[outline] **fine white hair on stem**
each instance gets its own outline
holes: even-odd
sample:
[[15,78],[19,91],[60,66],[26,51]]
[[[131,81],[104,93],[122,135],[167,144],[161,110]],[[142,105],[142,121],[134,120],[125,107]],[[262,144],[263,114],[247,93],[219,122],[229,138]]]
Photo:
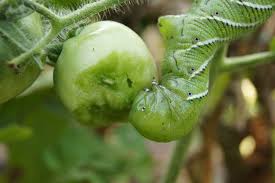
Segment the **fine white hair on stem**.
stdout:
[[[49,3],[44,4],[51,10],[51,11],[57,15],[62,17],[63,16],[67,15],[71,13],[77,9],[80,9],[87,5],[97,2],[101,1],[99,0],[85,0],[80,4],[79,5],[75,3],[71,6],[66,8],[67,7],[57,7]],[[118,13],[124,12],[125,8],[127,8],[127,10],[130,10],[133,5],[139,5],[146,4],[150,1],[148,0],[129,0],[125,2],[115,6],[105,11],[107,11],[107,12],[112,10],[116,11],[114,12],[120,12]]]

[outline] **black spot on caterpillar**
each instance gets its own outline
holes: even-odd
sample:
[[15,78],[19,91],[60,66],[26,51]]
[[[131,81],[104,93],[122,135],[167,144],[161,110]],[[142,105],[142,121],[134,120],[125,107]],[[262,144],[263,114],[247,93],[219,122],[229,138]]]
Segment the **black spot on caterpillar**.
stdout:
[[267,20],[271,15],[275,4],[275,0],[197,0],[190,12],[184,15],[168,16],[160,17],[158,24],[166,45],[166,54],[162,66],[163,77],[161,83],[153,82],[152,89],[141,92],[135,100],[130,115],[130,121],[139,132],[144,136],[152,140],[164,142],[175,140],[189,133],[197,122],[209,90],[209,78],[210,64],[213,60],[215,54],[224,44],[236,39],[245,34],[252,31]]

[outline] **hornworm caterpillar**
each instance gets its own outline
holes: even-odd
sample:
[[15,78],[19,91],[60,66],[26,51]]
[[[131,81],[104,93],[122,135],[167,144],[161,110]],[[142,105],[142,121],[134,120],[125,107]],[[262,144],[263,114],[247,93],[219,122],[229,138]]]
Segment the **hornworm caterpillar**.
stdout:
[[197,121],[209,91],[209,81],[210,63],[214,60],[214,56],[218,49],[227,43],[255,29],[267,20],[271,15],[275,5],[275,0],[201,0],[196,2],[191,10],[186,15],[168,16],[160,17],[159,22],[159,29],[165,41],[166,47],[166,54],[162,66],[162,71],[163,77],[160,84],[153,80],[151,89],[146,89],[138,95],[134,102],[130,116],[130,121],[139,132],[144,136],[152,140],[165,142],[177,139],[185,135],[191,131]]

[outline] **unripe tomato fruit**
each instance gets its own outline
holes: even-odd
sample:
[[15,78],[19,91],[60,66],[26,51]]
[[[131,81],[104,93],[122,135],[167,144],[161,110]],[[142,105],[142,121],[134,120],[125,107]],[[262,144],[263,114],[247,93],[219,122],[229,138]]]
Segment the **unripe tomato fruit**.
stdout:
[[[40,72],[40,70],[38,66],[33,59],[28,60],[28,63],[21,69],[20,69],[18,73],[13,69],[8,66],[7,61],[8,61],[22,53],[22,50],[12,42],[13,36],[12,38],[3,36],[0,30],[0,104],[5,102],[21,93],[33,83],[38,76]],[[35,13],[30,15],[19,20],[14,23],[15,30],[9,30],[10,35],[12,35],[12,31],[19,31],[15,28],[20,29],[22,34],[28,35],[26,39],[30,42],[35,42],[39,40],[43,35],[42,26],[41,20],[39,15]]]
[[150,85],[153,78],[157,76],[157,71],[156,66],[150,53],[143,41],[137,34],[122,24],[110,21],[102,21],[87,26],[75,37],[70,39],[64,43],[63,49],[55,68],[54,76],[55,86],[58,94],[65,105],[81,122],[95,126],[102,126],[113,122],[117,122],[126,120],[133,100],[139,91]]

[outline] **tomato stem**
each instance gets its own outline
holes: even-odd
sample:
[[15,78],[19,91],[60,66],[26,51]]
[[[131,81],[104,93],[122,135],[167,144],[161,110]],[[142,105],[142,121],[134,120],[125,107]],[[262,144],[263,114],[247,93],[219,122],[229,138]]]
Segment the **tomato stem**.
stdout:
[[274,63],[275,61],[275,52],[269,51],[265,52],[264,52],[248,55],[235,57],[225,58],[223,63],[221,64],[220,71],[223,72],[232,72],[237,70],[244,69],[250,67],[256,66],[256,65],[268,63],[273,61]]
[[177,141],[176,145],[171,158],[170,163],[167,169],[167,172],[162,182],[165,183],[172,183],[176,182],[178,175],[184,162],[185,156],[189,147],[192,137],[192,133],[187,134],[189,135],[183,137]]
[[115,8],[120,5],[129,1],[130,0],[103,0],[91,3],[90,3],[75,11],[67,15],[63,16],[61,16],[57,15],[50,10],[44,6],[38,3],[34,2],[30,0],[23,0],[25,5],[26,6],[46,17],[50,20],[52,27],[48,34],[43,38],[31,49],[15,58],[8,62],[8,65],[13,65],[17,66],[21,64],[23,64],[33,55],[38,53],[48,45],[52,40],[56,38],[59,33],[65,28],[69,26],[77,23],[81,21],[85,18],[91,16],[93,16],[103,11],[105,11],[111,8]]
[[34,1],[27,0],[23,0],[25,6],[26,6],[32,9],[37,12],[46,17],[50,20],[55,22],[59,22],[60,21],[60,17],[54,13],[49,9],[42,5]]
[[77,10],[61,18],[62,19],[62,23],[64,23],[64,25],[70,25],[75,22],[78,22],[84,19],[85,18],[93,16],[99,13],[107,10],[111,8],[117,8],[117,6],[118,6],[129,1],[130,0],[101,0],[93,3],[88,4],[84,6],[83,7],[83,8]]

